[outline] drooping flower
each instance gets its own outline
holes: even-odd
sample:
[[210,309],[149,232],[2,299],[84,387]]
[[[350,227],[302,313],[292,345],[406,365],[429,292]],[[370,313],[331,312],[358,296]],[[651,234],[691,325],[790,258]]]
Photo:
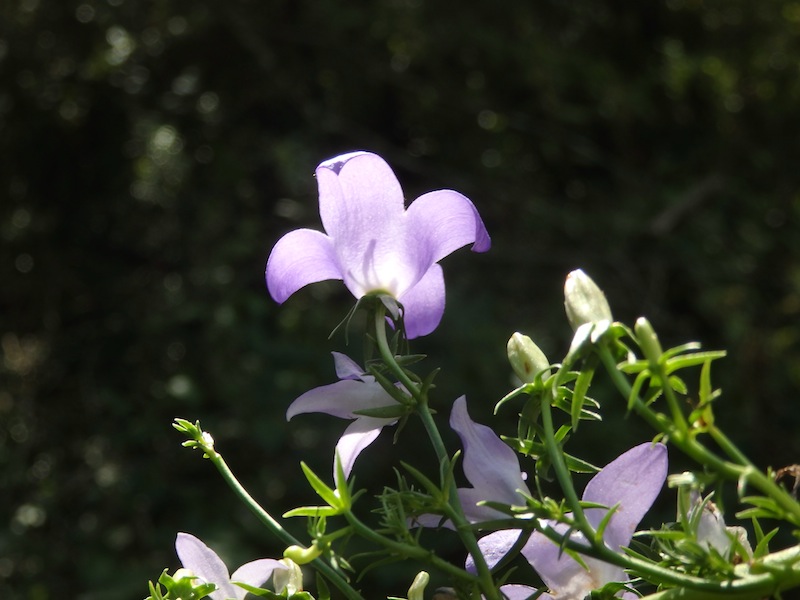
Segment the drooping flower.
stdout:
[[329,279],[340,279],[357,299],[372,293],[388,293],[404,306],[407,337],[412,338],[431,333],[440,322],[444,310],[445,294],[443,274],[438,262],[458,248],[472,243],[472,251],[483,252],[490,248],[490,238],[472,202],[460,193],[450,190],[433,191],[420,196],[405,209],[402,190],[393,172],[382,158],[369,152],[352,152],[323,162],[316,169],[319,192],[320,215],[325,233],[308,229],[295,230],[282,237],[273,248],[266,266],[266,280],[270,294],[280,304],[305,285]]
[[[183,533],[178,533],[175,546],[178,555],[184,568],[192,572],[192,574],[206,583],[213,583],[217,589],[208,596],[214,600],[243,600],[248,593],[246,589],[235,584],[240,583],[254,587],[261,587],[275,574],[279,573],[292,571],[292,567],[284,562],[273,559],[261,559],[246,563],[240,567],[231,576],[226,566],[216,553],[200,540],[191,534]],[[279,584],[281,588],[286,587],[284,583]],[[275,591],[281,592],[282,588]]]
[[336,372],[340,380],[335,383],[318,387],[303,394],[291,403],[287,411],[287,420],[291,420],[295,415],[306,413],[323,413],[353,421],[346,429],[336,446],[336,453],[341,461],[345,476],[348,478],[354,463],[360,452],[375,440],[384,426],[396,423],[397,418],[383,418],[354,414],[361,410],[397,406],[397,401],[392,398],[372,376],[366,375],[361,367],[344,354],[333,352]]
[[[602,505],[614,510],[603,532],[603,541],[615,552],[628,545],[638,524],[656,499],[665,481],[667,472],[667,453],[664,444],[644,443],[629,450],[610,463],[589,481],[583,495],[583,501]],[[539,597],[548,600],[581,600],[592,591],[612,582],[627,582],[629,576],[620,568],[587,556],[581,557],[588,569],[561,550],[559,546],[540,532],[534,532],[521,551],[523,555],[538,573],[552,594],[543,594]],[[499,531],[480,538],[479,545],[490,566],[494,566],[508,551],[518,537],[518,532]],[[596,530],[609,511],[604,508],[585,509],[586,519]],[[567,525],[543,521],[562,535],[570,531]],[[575,532],[570,536],[573,541],[587,543],[582,534]],[[636,598],[635,594],[624,592],[623,598]]]

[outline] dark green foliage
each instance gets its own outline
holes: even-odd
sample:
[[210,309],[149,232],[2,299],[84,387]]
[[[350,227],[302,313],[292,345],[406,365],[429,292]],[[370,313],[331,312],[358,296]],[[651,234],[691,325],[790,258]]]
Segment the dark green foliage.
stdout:
[[[432,396],[444,418],[454,397],[468,392],[474,419],[487,422],[493,405],[511,388],[504,344],[513,330],[523,330],[550,356],[564,355],[570,338],[560,295],[565,273],[580,266],[603,288],[618,319],[648,315],[668,346],[695,339],[730,352],[716,367],[717,419],[762,468],[799,462],[800,327],[799,77],[800,12],[793,1],[698,0],[464,3],[388,0],[362,4],[337,1],[17,0],[0,5],[0,513],[0,598],[141,598],[162,569],[178,567],[172,546],[177,531],[190,531],[216,547],[229,565],[280,553],[197,453],[184,450],[170,424],[175,416],[201,420],[240,477],[277,514],[310,501],[298,461],[329,474],[333,445],[346,424],[304,415],[287,425],[283,416],[290,401],[309,388],[336,380],[328,351],[343,350],[343,335],[325,340],[352,304],[341,286],[324,284],[302,291],[280,308],[268,296],[261,276],[270,248],[282,233],[299,226],[319,227],[313,169],[321,160],[358,147],[376,151],[395,168],[409,199],[431,189],[450,186],[473,198],[494,238],[487,255],[460,253],[444,262],[450,302],[440,330],[413,346],[443,368]],[[640,438],[619,406],[620,440],[598,439],[592,423],[583,423],[570,451],[600,466]],[[360,486],[389,475],[398,458],[387,435],[355,468]],[[403,595],[416,572],[410,568],[363,582],[371,596]],[[400,435],[418,435],[413,422]]]

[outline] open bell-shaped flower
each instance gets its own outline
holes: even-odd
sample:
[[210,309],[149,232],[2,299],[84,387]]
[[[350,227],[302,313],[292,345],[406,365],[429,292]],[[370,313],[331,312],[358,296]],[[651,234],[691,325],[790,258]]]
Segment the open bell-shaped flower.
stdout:
[[[214,600],[244,600],[248,593],[244,587],[240,587],[235,583],[242,583],[256,588],[261,587],[275,574],[290,570],[290,566],[281,561],[273,559],[261,559],[246,563],[240,567],[231,575],[226,566],[216,553],[200,540],[191,534],[185,533],[178,533],[175,545],[177,554],[184,568],[190,571],[195,576],[206,583],[213,583],[217,589],[208,596]],[[280,594],[281,589],[274,590]]]
[[308,284],[331,279],[340,279],[357,299],[372,293],[391,295],[403,305],[405,326],[408,339],[429,334],[438,326],[444,311],[445,293],[443,274],[438,262],[460,247],[471,244],[473,251],[484,252],[490,248],[490,238],[472,202],[460,193],[450,190],[441,190],[425,193],[405,208],[402,190],[393,172],[382,158],[369,152],[352,152],[323,162],[316,169],[319,192],[320,215],[325,233],[308,229],[299,229],[282,236],[273,249],[266,265],[266,279],[269,292],[277,302],[282,303],[291,295]]

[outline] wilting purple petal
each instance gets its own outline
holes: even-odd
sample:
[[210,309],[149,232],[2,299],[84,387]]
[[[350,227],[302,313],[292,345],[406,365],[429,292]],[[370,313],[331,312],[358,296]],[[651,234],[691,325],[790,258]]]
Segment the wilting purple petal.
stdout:
[[454,191],[442,190],[423,195],[405,210],[402,190],[394,174],[382,158],[368,152],[354,152],[323,162],[316,170],[320,196],[320,216],[327,235],[292,232],[279,241],[268,260],[266,276],[270,293],[279,303],[306,284],[325,279],[343,279],[346,286],[357,298],[376,292],[389,293],[405,305],[408,338],[430,333],[440,321],[444,306],[444,285],[437,262],[456,249],[471,243],[475,252],[489,250],[490,239],[474,205],[464,196]]
[[[285,570],[289,568],[288,566],[275,559],[260,559],[245,564],[238,568],[231,576],[231,581],[242,583],[255,587],[262,587],[265,582],[270,578],[275,570]],[[244,598],[247,594],[246,590],[237,587],[237,593],[242,592],[237,598]]]
[[245,591],[231,584],[229,572],[226,566],[216,553],[200,540],[194,536],[186,533],[178,533],[175,546],[177,554],[183,566],[205,582],[215,584],[218,588],[209,596],[215,600],[225,600],[229,598],[239,598],[238,591]]
[[267,262],[266,273],[267,286],[271,295],[278,303],[282,303],[291,295],[306,285],[326,280],[344,278],[338,263],[333,244],[329,237],[317,231],[306,229],[300,229],[291,232],[282,237],[274,247]]
[[402,295],[398,300],[403,304],[407,337],[411,339],[429,334],[434,331],[439,324],[443,315],[445,306],[445,288],[442,268],[437,264],[433,264],[418,283]]
[[287,412],[287,420],[291,420],[295,415],[307,413],[322,413],[346,419],[357,418],[353,411],[388,406],[393,406],[398,403],[376,382],[367,383],[362,381],[348,379],[315,388],[303,394],[291,403]]
[[354,462],[363,449],[375,441],[384,426],[394,423],[396,420],[361,416],[351,423],[346,429],[336,446],[336,451],[339,455],[346,479],[350,475]]
[[[584,501],[606,505],[610,508],[619,504],[604,532],[604,540],[611,549],[617,551],[620,547],[628,545],[639,523],[650,508],[660,492],[666,478],[668,468],[667,449],[663,444],[653,444],[648,442],[634,447],[621,455],[605,467],[588,482],[583,495]],[[605,509],[587,509],[584,514],[595,529],[607,513]]]
[[[516,453],[497,436],[492,429],[471,420],[467,411],[466,400],[463,395],[454,402],[449,425],[461,438],[463,449],[463,471],[475,490],[460,490],[459,494],[468,500],[462,502],[465,510],[473,510],[475,498],[511,504],[520,504],[524,499],[517,490],[530,493],[521,475]],[[483,511],[488,511],[496,516],[498,512],[484,507]]]

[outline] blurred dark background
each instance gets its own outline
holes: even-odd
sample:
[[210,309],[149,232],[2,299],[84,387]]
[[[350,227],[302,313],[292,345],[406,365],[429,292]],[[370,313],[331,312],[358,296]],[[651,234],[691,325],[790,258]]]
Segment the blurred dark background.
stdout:
[[[667,345],[696,339],[731,353],[716,369],[715,383],[724,387],[718,418],[759,465],[779,467],[799,460],[800,328],[800,196],[800,4],[790,0],[522,1],[472,4],[425,0],[382,0],[358,5],[340,0],[239,0],[222,3],[200,0],[13,0],[0,4],[0,585],[0,598],[32,600],[142,598],[164,567],[178,567],[172,545],[177,531],[190,531],[218,550],[231,565],[281,552],[199,455],[181,448],[172,417],[199,418],[252,493],[277,513],[314,500],[297,468],[301,458],[327,476],[333,446],[346,423],[310,415],[285,424],[285,408],[300,392],[335,380],[329,351],[345,349],[343,337],[326,338],[353,302],[339,283],[314,285],[277,307],[265,291],[262,268],[278,236],[298,226],[320,227],[313,170],[324,159],[355,148],[376,151],[395,168],[409,200],[430,189],[453,187],[473,199],[493,236],[494,246],[486,256],[462,251],[444,261],[449,301],[442,327],[413,347],[430,355],[426,368],[443,367],[435,404],[445,417],[455,396],[468,392],[473,418],[488,422],[493,404],[511,388],[504,343],[515,329],[531,335],[554,361],[563,356],[570,339],[560,297],[565,273],[581,266],[604,288],[619,320],[647,314]],[[609,419],[618,424],[613,434],[588,425],[572,450],[600,464],[649,435],[635,420],[621,420],[621,402],[608,394]],[[397,453],[386,433],[356,466],[358,481],[373,494],[392,479]],[[400,566],[365,582],[371,596],[403,595],[419,565]],[[513,409],[494,422],[505,432],[513,431]]]

